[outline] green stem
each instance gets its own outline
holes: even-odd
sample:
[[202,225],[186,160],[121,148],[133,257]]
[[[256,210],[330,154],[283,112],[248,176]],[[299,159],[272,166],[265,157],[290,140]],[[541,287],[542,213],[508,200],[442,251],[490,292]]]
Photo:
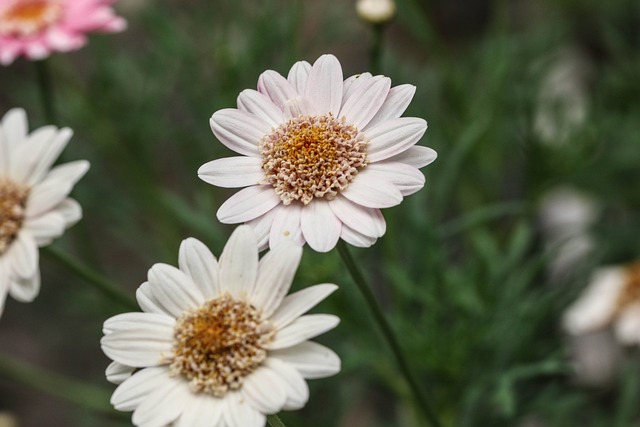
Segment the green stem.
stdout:
[[373,38],[370,53],[370,67],[372,75],[376,75],[380,74],[381,66],[381,59],[383,36],[385,24],[372,24]]
[[402,374],[405,378],[420,409],[426,418],[433,427],[442,427],[435,413],[429,404],[427,396],[420,386],[410,368],[408,362],[390,325],[386,319],[381,308],[376,299],[368,283],[351,254],[346,243],[339,241],[337,247],[339,253],[346,267],[365,300],[370,311],[376,323],[383,335],[387,343],[395,358],[399,368]]
[[138,310],[138,306],[134,299],[101,275],[88,267],[75,260],[65,253],[53,247],[45,247],[43,252],[84,280],[88,283],[92,285],[104,294],[127,309]]
[[284,423],[282,421],[276,414],[271,414],[273,415],[267,415],[267,420],[268,424],[272,427],[286,427]]
[[113,415],[117,413],[109,403],[111,392],[98,386],[82,383],[54,373],[49,372],[13,359],[7,356],[0,354],[0,377],[9,379],[29,386],[35,389],[94,411],[106,413]]
[[54,94],[52,81],[49,67],[49,63],[47,59],[43,60],[35,61],[37,77],[41,100],[45,116],[49,124],[56,125],[58,121],[54,105]]

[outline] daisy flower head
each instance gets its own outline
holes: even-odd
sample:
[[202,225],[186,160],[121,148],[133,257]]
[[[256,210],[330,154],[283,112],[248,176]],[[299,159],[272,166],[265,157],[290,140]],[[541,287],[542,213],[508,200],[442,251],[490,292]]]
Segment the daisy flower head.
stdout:
[[59,129],[53,126],[45,126],[29,134],[26,113],[21,109],[13,109],[6,113],[0,123],[0,311],[1,315],[7,293],[20,302],[30,302],[38,295],[40,287],[40,274],[38,264],[38,248],[47,245],[82,217],[81,206],[68,196],[76,182],[88,171],[89,162],[82,160],[51,167],[73,135],[69,128]]
[[116,0],[0,0],[0,64],[9,65],[20,55],[32,60],[46,59],[52,52],[66,52],[79,49],[87,43],[86,34],[92,32],[117,32],[125,29],[126,23],[124,19],[115,15],[112,5]]
[[213,185],[229,188],[245,187],[227,200],[218,210],[217,217],[223,224],[247,223],[253,227],[262,247],[273,247],[286,239],[302,245],[306,242],[314,251],[325,252],[331,250],[341,238],[354,246],[369,247],[386,232],[386,224],[379,209],[398,205],[405,196],[412,194],[423,187],[425,179],[419,169],[437,158],[434,149],[415,145],[427,129],[427,122],[421,118],[401,117],[414,95],[415,87],[408,85],[391,86],[390,78],[363,73],[344,79],[340,62],[332,55],[323,55],[312,65],[304,61],[294,64],[286,78],[270,69],[259,77],[257,90],[245,90],[238,95],[237,108],[225,109],[215,112],[210,121],[213,133],[223,144],[242,156],[217,159],[202,165],[198,172],[201,179]]
[[148,279],[137,291],[137,300],[143,312],[116,315],[105,322],[101,349],[114,361],[107,369],[107,380],[120,384],[110,400],[117,410],[133,412],[133,424],[142,427],[159,427],[171,425],[175,427],[264,427],[267,414],[302,408],[310,395],[305,379],[327,377],[340,371],[340,358],[328,348],[308,340],[335,327],[340,320],[335,316],[324,314],[302,315],[338,288],[332,284],[319,284],[286,296],[302,254],[302,247],[289,243],[278,246],[259,260],[256,236],[249,226],[240,226],[233,232],[218,261],[202,242],[192,238],[184,240],[179,251],[179,268],[157,263],[149,270]]

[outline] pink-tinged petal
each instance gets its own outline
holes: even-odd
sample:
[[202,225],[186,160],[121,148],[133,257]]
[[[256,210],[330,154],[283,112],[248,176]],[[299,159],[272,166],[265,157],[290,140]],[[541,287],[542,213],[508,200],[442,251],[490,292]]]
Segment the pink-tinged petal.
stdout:
[[277,212],[285,206],[281,206],[273,209],[253,220],[245,222],[246,224],[252,228],[257,239],[259,251],[266,249],[269,245],[269,237],[272,225]]
[[309,116],[318,114],[317,106],[312,103],[308,98],[304,97],[299,97],[288,100],[285,104],[284,109],[284,117],[287,121],[300,116]]
[[15,300],[26,303],[31,302],[36,298],[39,293],[41,285],[41,278],[39,269],[37,268],[30,277],[13,277],[9,290],[9,293]]
[[114,384],[121,384],[126,380],[131,377],[135,370],[135,368],[115,362],[111,362],[108,366],[105,371],[106,380]]
[[314,200],[308,205],[302,208],[300,223],[303,236],[305,240],[311,248],[318,252],[327,252],[334,248],[339,239],[342,224],[333,212],[329,206],[329,202],[322,200]]
[[400,191],[403,196],[408,196],[422,189],[425,183],[425,177],[418,169],[405,163],[384,161],[368,165],[366,169],[376,173],[376,175],[394,184]]
[[259,156],[258,143],[264,136],[271,132],[271,126],[262,119],[255,115],[242,110],[232,109],[224,109],[218,111],[213,114],[210,120],[210,125],[214,134],[219,140],[223,144],[228,148],[240,154],[248,156]]
[[31,60],[40,60],[45,58],[49,56],[51,52],[51,50],[47,48],[43,41],[39,39],[35,39],[28,44],[24,48],[24,52],[26,57]]
[[341,195],[353,202],[362,206],[370,208],[386,208],[398,205],[402,200],[402,195],[398,189],[391,183],[383,178],[365,168],[364,170],[360,171],[353,182],[351,182],[347,188],[341,192]]
[[63,216],[58,212],[54,210],[38,217],[26,220],[23,224],[23,230],[34,238],[38,246],[43,246],[50,243],[53,239],[58,237],[63,234],[66,226],[66,222]]
[[257,116],[266,122],[272,127],[276,127],[281,124],[283,120],[282,109],[277,107],[267,96],[257,91],[250,89],[246,89],[241,92],[237,99],[237,103],[238,109],[248,112]]
[[370,73],[366,72],[364,73],[351,76],[344,81],[343,86],[343,96],[342,105],[353,95],[354,91],[358,89],[363,84],[369,80],[373,77]]
[[276,358],[289,364],[301,373],[303,377],[308,379],[323,378],[334,375],[340,371],[341,367],[341,362],[339,356],[329,348],[314,342],[308,341],[292,347],[280,350],[276,350],[269,353],[270,357]]
[[225,224],[234,224],[249,221],[255,219],[271,210],[281,203],[280,198],[276,195],[271,186],[263,185],[261,186],[252,186],[241,190],[232,196],[222,204],[217,213],[217,217],[219,221]]
[[322,114],[327,113],[331,113],[337,116],[341,107],[343,91],[343,75],[341,66],[337,58],[332,55],[322,55],[314,64],[310,72],[305,93],[305,97],[309,98],[316,106],[318,112]]
[[204,164],[198,170],[198,175],[200,179],[209,184],[226,188],[236,188],[257,185],[264,180],[264,173],[262,169],[262,159],[258,157],[253,157],[237,156],[239,157],[220,158]]
[[366,248],[372,246],[377,240],[377,238],[362,234],[343,224],[343,226],[341,234],[341,238],[347,243],[353,246],[357,247]]
[[376,126],[370,128],[364,133],[365,137],[369,142],[368,149],[368,161],[373,162],[384,160],[405,151],[415,144],[423,136],[427,129],[427,123],[424,119],[417,118],[400,117],[400,118],[386,121]]
[[270,321],[279,329],[283,328],[294,321],[338,289],[337,285],[331,284],[321,284],[306,288],[302,290],[286,296],[275,312],[270,318]]
[[134,411],[132,418],[133,424],[137,426],[154,427],[161,427],[169,425],[181,415],[188,402],[192,395],[187,383],[183,378],[177,377],[170,377],[159,387],[151,392]]
[[21,48],[18,44],[14,43],[8,43],[0,37],[0,64],[6,66],[11,65],[20,54]]
[[357,129],[363,129],[375,115],[383,104],[391,86],[391,80],[386,77],[380,77],[376,76],[360,86],[347,100],[340,111],[339,116],[346,118],[347,123],[353,124]]
[[302,248],[296,245],[290,244],[283,244],[275,248],[273,248],[260,260],[258,270],[257,283],[249,299],[253,306],[261,308],[263,316],[267,318],[278,308],[290,288],[302,255]]
[[265,347],[270,350],[276,350],[294,346],[302,342],[317,336],[336,327],[341,320],[336,316],[327,314],[313,314],[300,317],[289,325],[278,331],[273,341]]
[[287,206],[282,206],[275,210],[276,212],[270,231],[269,240],[269,245],[272,249],[284,242],[291,242],[300,246],[304,245],[305,240],[302,235],[301,224],[301,215],[303,208],[302,203],[293,203]]
[[166,364],[173,353],[172,349],[174,340],[174,333],[175,319],[164,315],[149,313],[125,313],[113,317],[107,320],[104,325],[104,330],[110,332],[101,339],[101,346],[104,353],[114,361],[133,367],[148,367]]
[[48,46],[55,51],[63,52],[67,52],[79,49],[81,47],[87,43],[87,39],[84,35],[65,31],[59,28],[52,28],[44,34],[44,37]]
[[292,366],[280,360],[272,358],[268,358],[264,363],[265,366],[275,372],[277,377],[281,379],[281,384],[285,391],[287,397],[282,410],[294,410],[301,409],[307,403],[309,396],[309,389],[307,384],[302,375]]
[[225,246],[219,260],[219,286],[223,292],[228,292],[235,297],[248,298],[252,293],[256,284],[256,279],[258,275],[258,251],[257,242],[254,234],[250,227],[246,226],[239,226],[233,232]]
[[193,282],[192,278],[177,268],[167,264],[157,263],[152,266],[148,273],[148,286],[145,290],[151,292],[152,296],[156,300],[173,316],[177,318],[184,312],[198,307],[204,303],[205,299],[198,285]]
[[409,105],[415,94],[416,86],[405,84],[391,88],[383,104],[373,118],[368,124],[367,127],[372,127],[389,120],[399,118],[405,111]]
[[286,101],[295,97],[299,96],[297,92],[289,82],[281,75],[275,71],[271,70],[267,70],[260,75],[258,82],[258,91],[268,97],[278,108],[283,109]]
[[116,388],[111,398],[111,403],[118,411],[132,411],[136,408],[155,390],[162,386],[170,377],[168,367],[163,366],[142,369],[135,373]]
[[299,61],[294,64],[290,70],[287,79],[296,91],[301,95],[305,93],[308,80],[309,74],[312,68],[311,64],[306,61]]
[[[224,421],[224,427],[264,427],[266,424],[266,416],[250,405],[243,396],[241,392],[231,392],[226,395],[223,401],[224,407],[223,417]],[[223,426],[215,426],[219,427]]]
[[5,255],[10,260],[13,267],[13,272],[18,276],[22,278],[27,278],[31,277],[38,267],[39,255],[38,248],[35,239],[29,233],[22,230],[11,244]]
[[263,364],[249,375],[245,377],[240,392],[250,406],[262,413],[269,414],[276,413],[280,411],[286,402],[287,398],[286,389],[286,385],[282,379],[271,369]]
[[352,202],[344,197],[338,197],[329,203],[331,208],[334,213],[343,224],[363,234],[373,237],[381,237],[386,231],[386,224],[383,216],[379,209],[368,208]]
[[403,152],[389,158],[388,161],[401,162],[417,168],[421,168],[430,164],[437,159],[437,155],[436,151],[428,147],[420,146],[415,145]]
[[199,394],[192,394],[186,403],[183,413],[173,424],[174,427],[210,427],[223,426],[221,419],[223,414],[224,406],[223,400],[204,393]]
[[220,294],[220,288],[218,282],[219,266],[216,258],[204,244],[195,238],[187,238],[181,243],[179,251],[179,268],[186,274],[191,277],[193,281],[199,289],[204,299],[208,300]]

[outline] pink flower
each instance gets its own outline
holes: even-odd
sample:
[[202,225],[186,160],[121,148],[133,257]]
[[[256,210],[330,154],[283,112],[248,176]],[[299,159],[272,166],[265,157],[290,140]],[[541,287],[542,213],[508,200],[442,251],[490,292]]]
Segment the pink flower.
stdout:
[[79,49],[87,43],[86,33],[93,32],[116,32],[124,30],[126,26],[126,22],[123,18],[116,16],[111,6],[116,0],[0,0],[0,64],[9,65],[19,56],[24,56],[29,59],[34,60],[46,58],[53,52],[66,52]]

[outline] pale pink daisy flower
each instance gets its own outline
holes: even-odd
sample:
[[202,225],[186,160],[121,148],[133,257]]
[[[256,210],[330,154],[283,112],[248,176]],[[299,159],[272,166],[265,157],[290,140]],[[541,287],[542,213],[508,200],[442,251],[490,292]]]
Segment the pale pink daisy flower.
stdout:
[[414,95],[415,87],[407,84],[393,87],[389,78],[365,73],[344,80],[341,65],[333,55],[322,55],[313,66],[303,61],[294,64],[286,78],[271,70],[264,72],[258,80],[258,90],[243,90],[237,99],[238,109],[223,109],[213,114],[210,121],[213,132],[224,145],[243,156],[218,159],[205,164],[198,171],[200,178],[213,185],[230,188],[246,187],[227,200],[218,210],[217,217],[223,224],[246,223],[252,226],[258,235],[261,246],[274,246],[286,239],[301,245],[307,242],[315,251],[324,252],[331,250],[341,238],[354,246],[368,247],[385,233],[386,225],[380,209],[398,205],[405,196],[412,194],[423,187],[425,179],[419,169],[436,159],[435,150],[415,145],[427,129],[427,122],[421,118],[401,117]]
[[20,302],[30,302],[38,295],[40,287],[39,255],[38,248],[47,245],[82,217],[82,210],[79,204],[68,196],[75,184],[88,170],[89,162],[82,160],[51,167],[67,144],[73,133],[69,128],[59,129],[53,126],[45,126],[29,134],[26,115],[23,109],[13,109],[6,114],[0,124],[0,315],[3,309],[7,293]]
[[4,65],[11,64],[17,57],[22,56],[32,60],[44,59],[54,52],[66,52],[79,49],[87,43],[86,34],[92,32],[117,32],[125,29],[126,23],[124,19],[115,15],[112,5],[116,0],[0,0],[0,63]]
[[302,408],[310,397],[306,379],[321,378],[340,372],[340,359],[331,349],[308,340],[335,327],[340,320],[335,316],[324,314],[304,314],[338,288],[332,284],[315,285],[286,296],[302,256],[302,247],[286,243],[272,250],[259,260],[256,236],[248,226],[240,226],[233,232],[218,261],[201,241],[191,238],[183,241],[179,251],[179,268],[157,263],[149,270],[148,279],[137,291],[137,300],[144,313],[127,313],[114,316],[104,323],[104,336],[101,341],[103,352],[113,360],[105,372],[109,381],[119,384],[110,400],[117,410],[133,411],[132,424],[141,427],[195,427],[264,427],[267,414]]

